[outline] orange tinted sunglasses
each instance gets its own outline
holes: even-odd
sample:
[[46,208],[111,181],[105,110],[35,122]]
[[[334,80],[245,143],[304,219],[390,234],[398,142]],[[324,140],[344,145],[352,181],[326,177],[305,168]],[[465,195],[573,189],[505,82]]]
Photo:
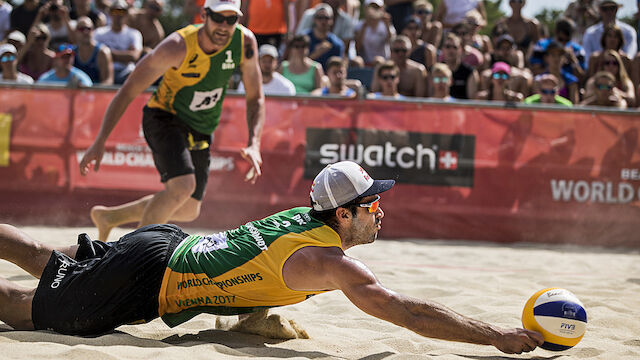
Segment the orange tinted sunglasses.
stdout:
[[376,199],[373,201],[368,203],[364,203],[356,204],[360,207],[363,207],[368,208],[369,213],[374,213],[378,211],[380,203],[380,195],[376,195]]

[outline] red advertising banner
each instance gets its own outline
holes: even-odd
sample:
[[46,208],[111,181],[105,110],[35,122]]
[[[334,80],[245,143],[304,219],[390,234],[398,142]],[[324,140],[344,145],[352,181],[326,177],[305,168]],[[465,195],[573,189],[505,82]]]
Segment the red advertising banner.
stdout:
[[[600,112],[547,110],[542,108],[503,108],[442,103],[296,98],[267,98],[266,107],[267,119],[262,139],[263,175],[254,186],[243,181],[249,166],[238,154],[247,141],[244,97],[231,95],[224,100],[222,120],[214,135],[210,176],[200,218],[189,225],[223,229],[293,206],[308,205],[308,193],[313,176],[328,163],[348,159],[358,162],[375,178],[395,178],[398,185],[383,196],[382,205],[385,212],[381,237],[450,238],[498,241],[567,242],[640,247],[640,157],[637,112]],[[142,108],[150,94],[142,94],[131,104],[109,139],[100,171],[80,177],[77,163],[97,134],[105,109],[115,92],[100,90],[0,89],[0,116],[10,116],[9,167],[0,167],[0,196],[46,199],[57,198],[64,214],[55,218],[58,224],[88,223],[88,209],[97,203],[115,205],[163,189],[141,129]],[[22,219],[15,205],[0,206],[0,222],[3,218]],[[43,210],[36,221],[46,221]]]

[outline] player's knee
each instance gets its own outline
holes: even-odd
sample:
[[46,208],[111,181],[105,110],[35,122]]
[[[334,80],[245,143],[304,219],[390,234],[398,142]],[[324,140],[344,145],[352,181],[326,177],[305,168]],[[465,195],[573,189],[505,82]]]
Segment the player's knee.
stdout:
[[183,200],[188,199],[192,195],[195,190],[196,186],[196,181],[195,176],[191,175],[185,175],[170,180],[167,184],[167,190],[174,196]]

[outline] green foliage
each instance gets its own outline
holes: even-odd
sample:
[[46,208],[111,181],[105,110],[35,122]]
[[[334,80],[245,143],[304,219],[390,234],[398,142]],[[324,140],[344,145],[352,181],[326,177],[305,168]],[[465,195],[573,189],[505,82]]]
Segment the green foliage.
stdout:
[[184,4],[184,0],[166,0],[163,13],[159,20],[165,31],[167,35],[191,23],[191,19],[187,19],[187,17],[184,13],[183,8]]
[[555,28],[555,24],[557,20],[563,17],[564,10],[554,9],[547,9],[545,8],[539,13],[534,16],[539,22],[541,27],[547,28],[550,37],[554,37]]
[[487,23],[485,27],[480,31],[481,34],[488,35],[490,34],[491,30],[498,21],[505,17],[506,14],[500,9],[500,5],[502,0],[483,0],[487,16]]

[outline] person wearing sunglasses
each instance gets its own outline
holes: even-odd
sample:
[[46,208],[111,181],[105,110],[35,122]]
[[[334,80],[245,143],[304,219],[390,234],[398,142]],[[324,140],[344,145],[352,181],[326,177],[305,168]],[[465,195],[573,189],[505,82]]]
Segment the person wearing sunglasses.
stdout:
[[143,42],[143,55],[150,52],[153,48],[159,44],[161,40],[165,38],[165,32],[158,18],[163,14],[164,0],[145,0],[141,9],[133,9],[132,12],[130,22],[131,27],[137,29],[142,34]]
[[450,90],[452,83],[452,73],[450,68],[446,64],[442,63],[437,63],[432,67],[429,79],[429,88],[430,98],[438,99],[444,101],[456,101],[450,94]]
[[33,79],[29,76],[18,71],[17,51],[14,45],[6,43],[4,44],[0,44],[0,82],[4,82],[28,84],[33,84]]
[[28,34],[23,48],[18,54],[18,67],[19,71],[28,75],[35,80],[39,78],[44,73],[52,68],[55,56],[55,52],[49,49],[49,42],[50,38],[49,31],[46,25],[42,23],[38,23],[33,25]]
[[554,40],[549,42],[544,52],[543,61],[546,66],[544,73],[553,74],[559,81],[559,95],[570,100],[573,104],[577,104],[579,101],[579,79],[574,75],[566,70],[563,66],[565,64],[567,51],[564,46],[556,41]]
[[624,42],[622,49],[632,60],[637,52],[637,37],[636,30],[631,26],[621,21],[617,20],[617,15],[618,9],[623,6],[614,0],[604,0],[599,2],[599,13],[602,21],[586,29],[583,39],[583,45],[586,55],[587,64],[589,62],[589,58],[594,52],[603,50],[603,46],[601,41],[603,33],[606,27],[614,24],[620,28],[623,34]]
[[99,239],[106,241],[111,229],[122,224],[134,222],[140,226],[171,221],[192,221],[198,217],[208,181],[212,135],[219,123],[229,80],[236,70],[240,70],[245,90],[248,137],[247,145],[239,154],[250,164],[245,180],[255,184],[261,173],[260,139],[265,119],[264,96],[261,71],[258,62],[258,50],[256,41],[251,31],[237,23],[241,15],[240,0],[207,0],[202,14],[204,25],[190,25],[171,34],[141,60],[109,105],[94,143],[88,148],[79,164],[80,174],[87,175],[90,169],[98,170],[104,153],[106,140],[131,102],[162,76],[160,83],[143,110],[142,127],[164,186],[164,190],[116,207],[94,206],[90,215],[99,232]]
[[75,54],[74,66],[83,71],[90,77],[94,84],[109,85],[113,85],[113,61],[111,51],[106,45],[97,43],[93,37],[94,31],[93,23],[90,18],[86,16],[82,16],[77,21],[75,31],[75,36],[77,47]]
[[521,93],[513,91],[509,87],[509,83],[511,71],[511,66],[503,62],[498,62],[493,65],[491,70],[492,72],[491,81],[488,89],[478,92],[477,97],[478,100],[500,101],[510,102],[510,103],[523,101],[524,97]]
[[281,64],[278,70],[283,76],[294,84],[297,95],[308,94],[315,89],[321,87],[322,82],[324,75],[324,71],[321,64],[308,57],[310,40],[308,36],[304,35],[294,35],[290,40],[285,53],[287,58]]
[[[426,96],[426,86],[427,72],[425,66],[409,58],[411,47],[411,41],[406,35],[399,35],[391,40],[391,59],[399,69],[399,75],[398,92],[404,96],[409,97],[422,97]],[[379,92],[382,90],[381,83],[381,79],[378,79],[377,74],[374,72],[371,88],[373,92]]]
[[136,67],[136,62],[140,59],[143,49],[143,42],[142,35],[138,30],[128,26],[130,14],[130,8],[128,3],[124,0],[115,0],[110,7],[109,13],[111,21],[110,25],[95,29],[94,34],[94,40],[105,45],[111,50],[113,60],[114,84],[120,85],[124,83],[127,78]]
[[69,335],[90,336],[111,332],[120,325],[148,322],[159,317],[170,327],[175,327],[202,313],[222,315],[241,315],[237,322],[222,325],[226,329],[281,339],[305,337],[306,332],[278,314],[268,315],[269,309],[302,302],[317,294],[340,290],[348,300],[367,314],[406,328],[424,337],[492,346],[506,353],[530,352],[545,341],[541,334],[532,330],[503,328],[466,317],[436,302],[400,294],[385,286],[363,262],[345,253],[347,249],[376,242],[385,214],[381,205],[381,195],[395,186],[395,180],[375,180],[359,165],[349,160],[326,165],[313,180],[309,194],[310,207],[297,207],[279,212],[228,231],[208,234],[187,234],[176,225],[154,224],[129,233],[116,242],[104,243],[92,240],[85,234],[78,235],[78,245],[55,246],[34,239],[14,226],[0,224],[0,257],[13,263],[40,279],[36,289],[23,288],[4,278],[0,278],[0,320],[15,330],[47,330]]
[[559,87],[559,82],[556,76],[549,74],[536,75],[534,87],[536,93],[524,99],[524,104],[553,104],[571,107],[573,106],[570,100],[558,95]]
[[606,71],[600,71],[593,76],[590,80],[592,80],[594,89],[591,94],[586,97],[581,103],[581,105],[593,106],[614,107],[622,109],[626,109],[628,106],[620,90],[616,88],[615,84],[616,80],[612,74]]
[[603,70],[605,53],[609,50],[616,51],[623,63],[625,69],[629,74],[631,71],[631,65],[632,61],[630,57],[621,49],[624,44],[624,36],[620,27],[614,24],[611,24],[604,29],[601,39],[602,51],[595,51],[589,58],[588,77],[592,77],[598,71]]
[[50,83],[63,84],[72,87],[76,87],[80,86],[85,87],[89,87],[93,86],[93,83],[89,76],[81,70],[73,66],[76,46],[66,43],[68,44],[60,44],[56,50],[56,55],[52,69],[45,73],[38,79],[37,83]]
[[374,99],[379,99],[383,98],[390,99],[405,99],[405,97],[398,92],[399,76],[399,69],[393,61],[389,60],[377,66],[376,71],[376,75],[382,91],[367,94],[367,98]]
[[462,40],[455,34],[448,32],[443,41],[442,51],[443,57],[443,63],[447,64],[452,73],[451,96],[457,99],[475,99],[478,91],[479,77],[477,70],[470,67],[462,62],[464,53]]
[[422,25],[422,40],[433,45],[438,48],[440,44],[442,36],[442,23],[433,19],[433,6],[428,0],[415,0],[413,4],[414,15],[418,17]]
[[[629,107],[634,107],[636,103],[635,92],[635,87],[629,75],[626,70],[623,62],[618,52],[613,50],[606,50],[602,55],[602,60],[599,65],[598,71],[605,71],[613,75],[616,80],[614,84],[617,93],[623,97]],[[595,88],[594,84],[595,78],[593,76],[587,80],[585,87],[586,93],[585,97],[588,97],[594,93]]]
[[335,56],[343,57],[345,53],[345,44],[336,34],[331,31],[334,20],[332,7],[327,4],[322,3],[315,7],[315,11],[313,17],[313,27],[302,34],[308,36],[310,40],[309,49],[309,57],[313,60],[323,65],[323,70],[327,71],[327,63],[329,58]]

